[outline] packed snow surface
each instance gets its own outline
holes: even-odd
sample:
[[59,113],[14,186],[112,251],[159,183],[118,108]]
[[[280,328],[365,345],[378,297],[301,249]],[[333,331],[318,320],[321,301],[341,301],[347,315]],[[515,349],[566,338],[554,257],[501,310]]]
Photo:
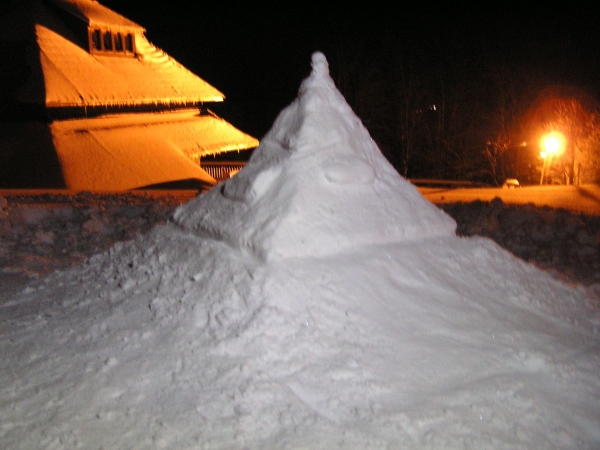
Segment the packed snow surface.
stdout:
[[322,54],[314,54],[312,73],[301,85],[298,99],[281,112],[243,172],[206,196],[184,205],[175,214],[175,219],[186,229],[222,240],[239,249],[249,250],[258,256],[268,258],[335,254],[365,244],[395,243],[453,235],[456,227],[454,220],[424,199],[414,186],[399,176],[379,150],[360,121],[351,110],[329,76],[327,62]]
[[1,301],[0,444],[1,448],[384,448],[594,449],[600,447],[600,314],[583,288],[560,283],[547,274],[511,255],[487,238],[457,238],[454,220],[430,204],[390,167],[332,83],[323,54],[314,54],[312,75],[302,83],[298,99],[283,111],[247,166],[238,175],[178,209],[173,221],[94,257],[83,266],[46,277]]

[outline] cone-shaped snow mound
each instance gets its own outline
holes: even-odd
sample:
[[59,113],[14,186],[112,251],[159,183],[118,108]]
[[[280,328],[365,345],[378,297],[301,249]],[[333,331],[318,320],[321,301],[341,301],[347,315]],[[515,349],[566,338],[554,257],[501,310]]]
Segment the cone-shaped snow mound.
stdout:
[[218,186],[206,195],[181,207],[175,214],[176,221],[186,229],[223,240],[237,248],[247,248],[264,258],[334,254],[357,245],[412,241],[454,234],[456,224],[453,220],[423,198],[413,186],[399,175],[385,158],[335,86],[329,74],[327,61],[322,53],[315,53],[312,58],[312,73],[301,85],[298,98],[281,113],[246,166],[238,175]]
[[177,211],[178,224],[168,223],[89,260],[85,265],[49,276],[0,301],[0,449],[303,449],[599,449],[600,445],[600,322],[597,303],[583,288],[565,285],[507,252],[488,239],[455,237],[454,222],[430,205],[389,166],[331,82],[323,55],[314,55],[312,75],[302,84],[299,98],[283,112],[246,168],[236,177]]

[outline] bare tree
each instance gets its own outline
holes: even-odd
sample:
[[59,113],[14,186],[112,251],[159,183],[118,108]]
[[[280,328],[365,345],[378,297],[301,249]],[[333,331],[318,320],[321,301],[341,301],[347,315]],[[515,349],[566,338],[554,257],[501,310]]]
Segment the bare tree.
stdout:
[[574,97],[551,98],[544,104],[545,112],[545,119],[543,126],[546,131],[556,130],[562,133],[566,139],[566,148],[564,153],[558,161],[560,170],[560,176],[565,184],[577,184],[595,181],[600,177],[597,160],[600,156],[600,121],[597,112],[589,106],[584,106],[582,102]]
[[481,138],[482,152],[487,162],[487,170],[494,184],[500,185],[508,178],[529,176],[523,168],[527,158],[525,152],[523,124],[524,119],[537,91],[534,85],[533,80],[522,68],[493,62],[486,65],[483,74],[484,86],[481,104],[483,111],[479,127]]
[[421,91],[419,90],[417,78],[411,65],[405,67],[400,64],[398,82],[397,80],[395,93],[397,97],[397,113],[398,126],[395,128],[401,156],[402,170],[403,177],[408,177],[410,163],[413,155],[416,151],[416,147],[418,122],[418,109],[417,105],[423,101],[420,98]]

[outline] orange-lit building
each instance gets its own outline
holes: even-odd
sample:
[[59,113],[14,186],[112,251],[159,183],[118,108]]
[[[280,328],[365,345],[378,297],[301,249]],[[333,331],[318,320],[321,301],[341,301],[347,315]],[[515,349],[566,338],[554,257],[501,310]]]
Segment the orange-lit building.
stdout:
[[20,0],[0,22],[0,63],[5,70],[0,79],[0,187],[41,187],[96,191],[115,191],[158,186],[210,186],[216,180],[200,167],[200,157],[226,152],[253,149],[259,142],[214,114],[206,107],[208,103],[224,101],[223,94],[146,40],[144,28],[93,0]]

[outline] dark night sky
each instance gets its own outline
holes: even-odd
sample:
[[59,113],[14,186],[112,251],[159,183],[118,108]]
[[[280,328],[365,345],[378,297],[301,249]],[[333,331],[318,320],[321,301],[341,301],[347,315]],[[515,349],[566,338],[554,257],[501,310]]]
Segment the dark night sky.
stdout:
[[522,63],[544,74],[547,82],[577,86],[600,100],[600,8],[564,2],[559,6],[541,6],[527,5],[519,7],[490,6],[488,2],[479,6],[434,6],[415,1],[412,7],[397,6],[395,10],[353,5],[346,1],[337,5],[281,2],[278,6],[265,6],[240,2],[203,2],[184,0],[171,0],[158,5],[138,0],[99,0],[105,5],[145,27],[150,41],[164,50],[195,73],[222,91],[227,98],[217,112],[240,128],[260,138],[270,127],[278,112],[295,98],[300,82],[310,72],[310,54],[318,49],[327,54],[359,43],[369,51],[377,52],[383,40],[391,36],[400,51],[406,46],[419,49],[425,60],[443,52],[449,64],[471,62],[482,55],[499,63]]

